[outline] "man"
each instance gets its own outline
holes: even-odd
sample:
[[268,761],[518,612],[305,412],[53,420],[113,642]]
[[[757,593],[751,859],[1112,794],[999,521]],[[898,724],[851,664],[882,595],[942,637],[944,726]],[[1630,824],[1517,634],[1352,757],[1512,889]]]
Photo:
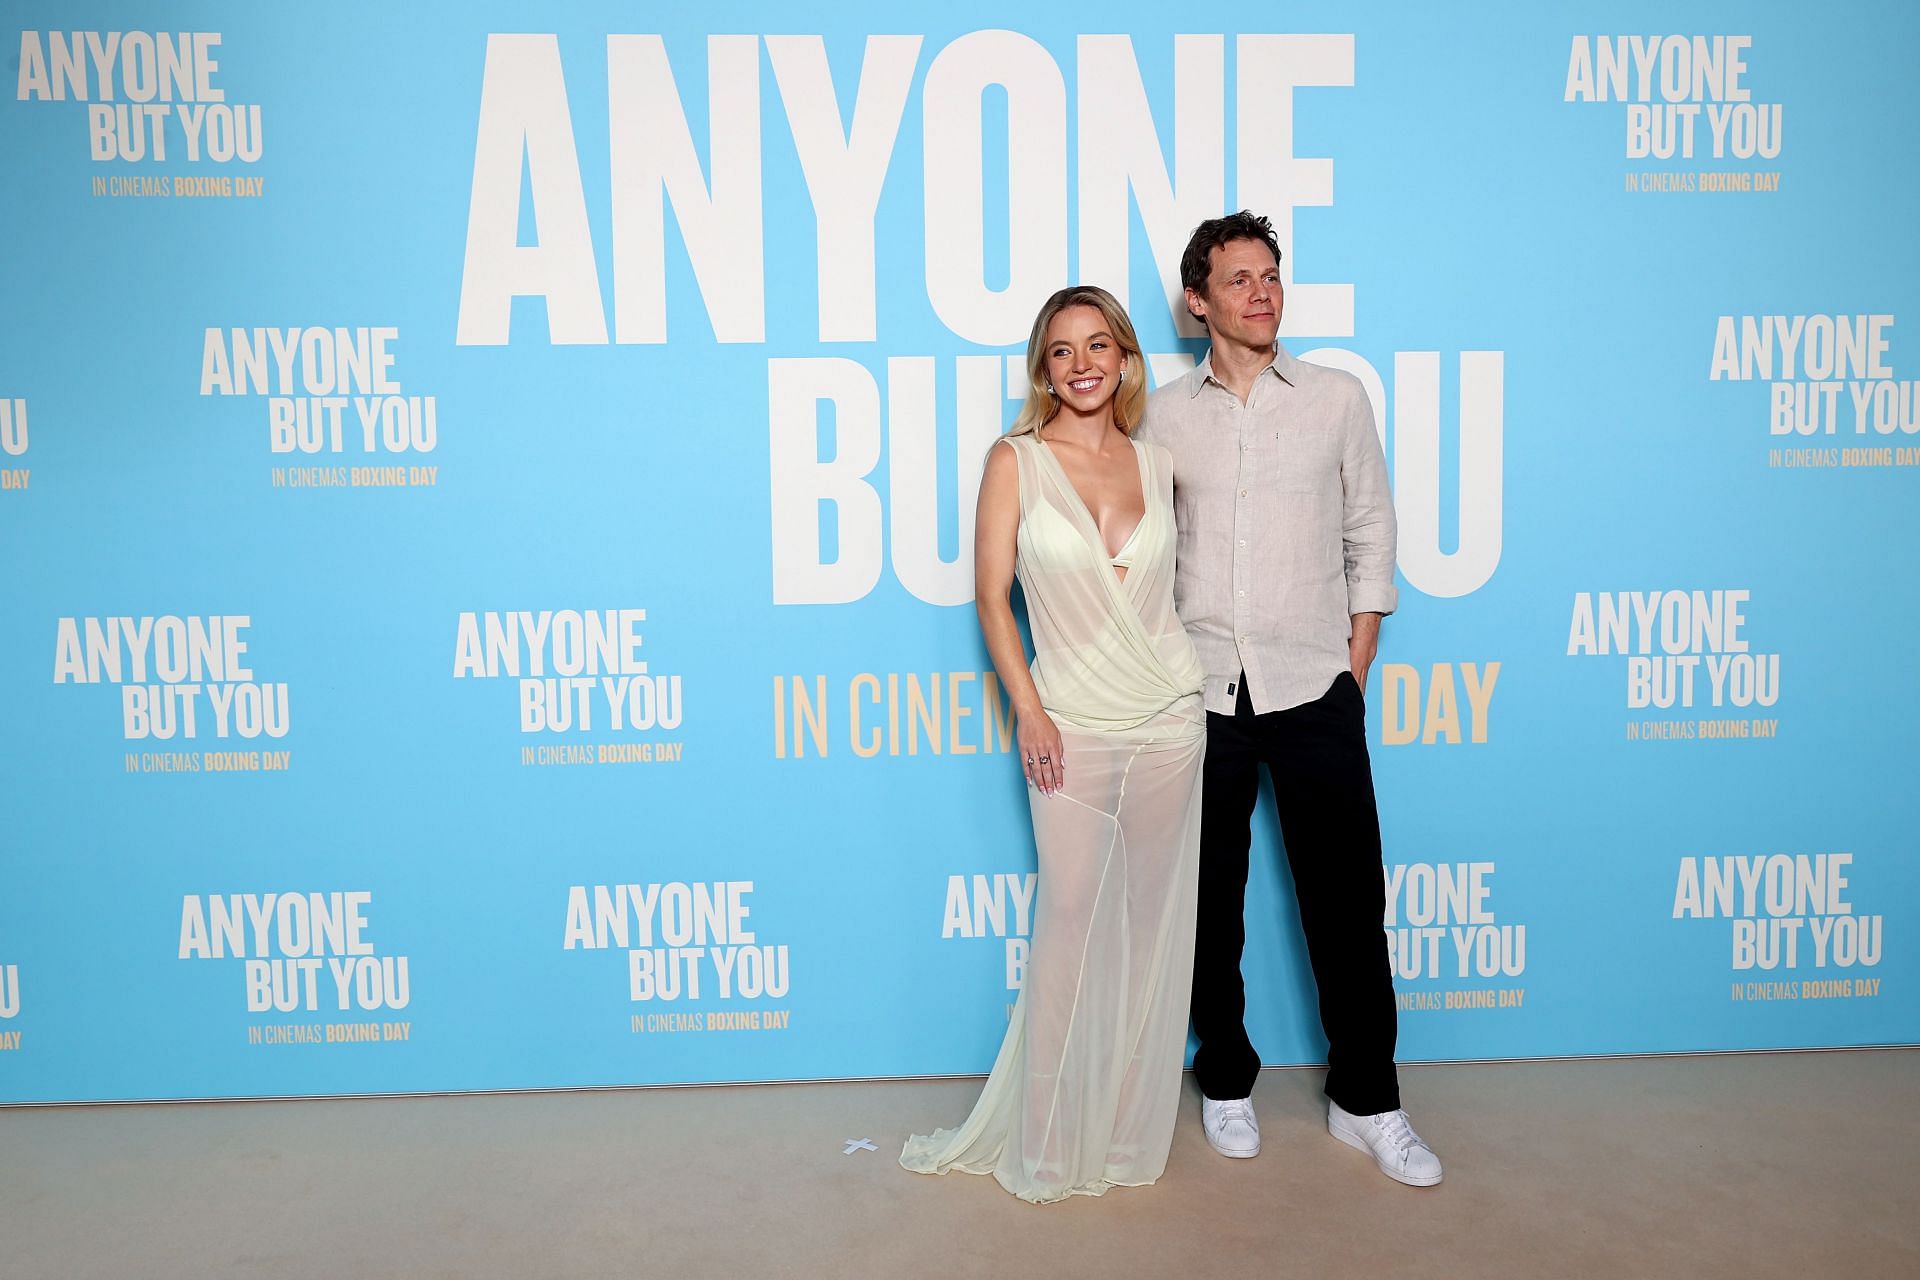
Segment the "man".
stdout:
[[1181,267],[1188,308],[1208,329],[1212,349],[1197,368],[1152,395],[1143,434],[1173,452],[1178,527],[1176,605],[1205,666],[1208,718],[1192,1016],[1206,1136],[1221,1155],[1256,1156],[1260,1139],[1249,1096],[1261,1062],[1244,1029],[1245,994],[1240,968],[1251,819],[1263,763],[1271,776],[1329,1049],[1329,1132],[1372,1156],[1389,1177],[1419,1187],[1441,1181],[1441,1164],[1401,1110],[1395,1069],[1396,1011],[1382,932],[1384,891],[1379,828],[1365,738],[1363,691],[1383,616],[1394,610],[1395,519],[1371,408],[1361,384],[1348,374],[1299,362],[1276,344],[1283,300],[1277,241],[1267,219],[1243,212],[1201,223],[1190,240]]

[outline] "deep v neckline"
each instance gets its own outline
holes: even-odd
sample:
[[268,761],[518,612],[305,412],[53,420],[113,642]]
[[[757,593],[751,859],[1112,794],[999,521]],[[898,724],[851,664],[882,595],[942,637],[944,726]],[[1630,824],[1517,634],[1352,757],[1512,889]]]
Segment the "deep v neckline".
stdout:
[[[1148,484],[1145,468],[1144,452],[1130,436],[1128,442],[1133,451],[1137,481],[1141,497],[1142,514],[1117,551],[1110,551],[1092,511],[1048,443],[1035,432],[1034,441],[1056,470],[1060,481],[1071,495],[1076,506],[1092,535],[1088,541],[1101,555],[1110,572],[1115,568],[1114,560],[1127,550],[1148,518]],[[1117,582],[1134,576],[1129,572],[1122,578],[1116,575]]]

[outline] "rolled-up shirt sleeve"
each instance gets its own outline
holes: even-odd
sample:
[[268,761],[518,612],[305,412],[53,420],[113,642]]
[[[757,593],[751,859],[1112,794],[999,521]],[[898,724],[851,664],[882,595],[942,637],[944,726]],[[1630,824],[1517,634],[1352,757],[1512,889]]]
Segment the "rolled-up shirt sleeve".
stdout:
[[1391,493],[1388,485],[1384,455],[1367,398],[1363,393],[1356,395],[1342,418],[1344,434],[1341,469],[1343,496],[1342,532],[1349,613],[1393,614],[1397,606],[1397,588],[1394,581],[1397,525]]

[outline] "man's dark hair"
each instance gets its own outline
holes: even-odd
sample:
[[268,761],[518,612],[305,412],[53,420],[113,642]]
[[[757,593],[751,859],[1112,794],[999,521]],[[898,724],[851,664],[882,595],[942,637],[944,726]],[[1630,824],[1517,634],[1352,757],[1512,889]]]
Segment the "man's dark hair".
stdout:
[[1183,287],[1204,293],[1210,270],[1210,255],[1214,249],[1239,240],[1252,240],[1264,242],[1278,263],[1281,255],[1276,236],[1267,217],[1243,211],[1204,221],[1195,229],[1182,256],[1180,270]]

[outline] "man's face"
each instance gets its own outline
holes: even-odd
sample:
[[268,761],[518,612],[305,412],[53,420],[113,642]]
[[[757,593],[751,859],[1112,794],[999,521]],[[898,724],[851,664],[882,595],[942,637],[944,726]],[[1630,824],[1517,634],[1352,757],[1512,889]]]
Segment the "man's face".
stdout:
[[1252,348],[1265,348],[1274,345],[1284,303],[1282,287],[1276,260],[1264,241],[1240,238],[1214,248],[1209,255],[1209,274],[1203,290],[1187,289],[1189,309],[1206,321],[1211,337]]

